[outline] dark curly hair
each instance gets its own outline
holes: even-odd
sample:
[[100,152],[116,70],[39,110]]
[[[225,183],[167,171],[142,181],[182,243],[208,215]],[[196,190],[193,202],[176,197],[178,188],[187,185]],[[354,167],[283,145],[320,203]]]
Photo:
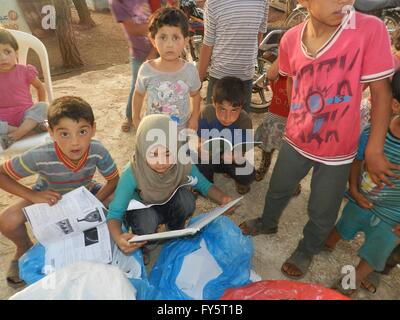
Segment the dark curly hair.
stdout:
[[184,12],[180,9],[173,7],[169,7],[165,8],[161,8],[155,11],[150,18],[149,24],[149,28],[150,36],[154,39],[159,29],[164,26],[172,26],[179,27],[182,33],[185,38],[189,36],[189,24],[188,19]]

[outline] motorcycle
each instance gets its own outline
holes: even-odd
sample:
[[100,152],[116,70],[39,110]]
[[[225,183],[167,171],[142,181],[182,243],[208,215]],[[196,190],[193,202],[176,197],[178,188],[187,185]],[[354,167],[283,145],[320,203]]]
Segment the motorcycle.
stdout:
[[[385,24],[390,34],[399,29],[400,25],[400,0],[356,0],[353,6],[358,11],[363,13],[370,14],[374,15],[380,18]],[[287,27],[292,27],[302,22],[307,18],[308,14],[307,10],[299,4],[296,4],[296,1],[292,0],[289,0],[290,6],[295,9],[287,12],[291,12],[285,20],[283,25]]]
[[189,36],[190,34],[189,45],[190,53],[193,61],[197,62],[199,58],[200,49],[204,34],[204,10],[198,7],[195,0],[180,0],[180,9],[185,12],[188,18],[189,22]]

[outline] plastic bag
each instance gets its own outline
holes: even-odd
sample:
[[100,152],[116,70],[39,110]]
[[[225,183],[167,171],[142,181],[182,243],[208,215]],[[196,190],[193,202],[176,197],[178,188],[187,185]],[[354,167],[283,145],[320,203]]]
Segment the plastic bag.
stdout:
[[304,283],[295,281],[279,280],[265,280],[250,284],[240,288],[232,289],[228,289],[221,298],[221,300],[350,300],[349,298],[336,291],[324,287],[316,284]]
[[[243,235],[238,227],[227,217],[221,216],[204,228],[194,236],[176,240],[164,245],[150,275],[149,282],[155,289],[151,298],[156,299],[218,299],[227,288],[242,286],[250,282],[250,274],[253,246],[251,238]],[[197,217],[191,220],[197,221]]]
[[[113,258],[112,265],[116,266],[122,270],[130,282],[137,290],[137,300],[147,299],[148,295],[150,294],[151,288],[148,282],[148,279],[141,252],[141,250],[134,251],[131,255],[127,256],[122,253],[114,243],[112,250],[113,250]],[[45,266],[45,249],[41,244],[37,243],[19,259],[19,268],[20,278],[30,285],[40,280],[50,273],[54,271],[50,266]]]
[[136,297],[136,291],[124,274],[118,267],[101,263],[89,262],[78,262],[73,264],[52,273],[14,295],[9,299],[14,300],[134,300]]

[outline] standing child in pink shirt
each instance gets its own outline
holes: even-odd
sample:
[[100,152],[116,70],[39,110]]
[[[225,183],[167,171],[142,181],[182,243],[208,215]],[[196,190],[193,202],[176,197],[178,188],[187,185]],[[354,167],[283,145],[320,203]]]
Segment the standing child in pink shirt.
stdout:
[[244,222],[241,227],[244,232],[251,235],[276,233],[281,215],[299,182],[313,169],[311,181],[311,191],[308,207],[309,219],[303,231],[303,238],[289,259],[283,263],[281,270],[287,277],[298,279],[304,276],[308,270],[314,255],[320,252],[330,231],[335,223],[345,190],[351,164],[356,154],[360,130],[360,105],[363,83],[369,83],[372,100],[371,123],[371,132],[365,154],[367,169],[373,181],[380,186],[391,185],[388,177],[395,176],[392,170],[400,167],[388,162],[382,151],[391,113],[390,77],[393,73],[393,61],[388,33],[382,21],[375,17],[358,13],[351,10],[352,0],[299,0],[300,4],[307,8],[310,18],[286,32],[281,41],[279,51],[279,70],[281,75],[288,76],[288,89],[290,110],[286,127],[285,136],[271,179],[262,217]]
[[[37,77],[38,72],[34,66],[18,64],[18,43],[11,33],[4,29],[0,29],[0,139],[1,147],[5,149],[14,142],[33,132],[46,130],[44,124],[46,118],[47,108],[47,104],[45,103],[46,95],[43,85]],[[36,89],[39,102],[34,105],[30,91],[31,84]]]

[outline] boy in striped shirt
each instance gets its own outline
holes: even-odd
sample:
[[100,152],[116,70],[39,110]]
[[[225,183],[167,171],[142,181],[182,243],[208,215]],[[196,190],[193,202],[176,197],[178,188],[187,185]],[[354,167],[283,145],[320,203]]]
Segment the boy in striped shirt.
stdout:
[[[67,96],[55,100],[48,109],[49,132],[53,142],[42,145],[28,151],[5,162],[0,168],[0,188],[21,198],[18,202],[9,207],[0,214],[0,232],[13,242],[17,247],[16,253],[10,265],[7,275],[7,281],[11,284],[18,284],[22,282],[18,274],[18,260],[32,245],[25,226],[26,218],[21,209],[34,203],[47,203],[52,206],[59,201],[64,194],[83,185],[94,194],[103,204],[111,196],[115,189],[119,178],[119,174],[115,163],[109,153],[100,142],[92,139],[96,130],[92,108],[87,102],[80,98],[71,96]],[[27,187],[16,180],[38,174],[38,179],[32,188]],[[92,180],[97,168],[107,182],[102,186]]]
[[[352,165],[349,180],[349,201],[344,208],[340,219],[330,234],[324,248],[332,251],[339,240],[352,240],[360,230],[365,234],[365,241],[358,253],[361,260],[356,268],[356,283],[373,292],[367,278],[373,271],[384,272],[386,261],[400,242],[400,180],[396,177],[390,178],[390,184],[380,187],[373,182],[364,167],[365,153],[367,143],[371,133],[371,127],[367,126],[363,132],[360,139],[357,155]],[[400,164],[400,116],[398,106],[400,99],[400,71],[394,75],[392,82],[392,89],[394,100],[392,107],[394,115],[385,138],[384,149],[384,154],[391,163]],[[340,284],[335,288],[348,294],[352,294],[353,290],[343,290]],[[400,170],[395,170],[396,175],[400,174]]]

